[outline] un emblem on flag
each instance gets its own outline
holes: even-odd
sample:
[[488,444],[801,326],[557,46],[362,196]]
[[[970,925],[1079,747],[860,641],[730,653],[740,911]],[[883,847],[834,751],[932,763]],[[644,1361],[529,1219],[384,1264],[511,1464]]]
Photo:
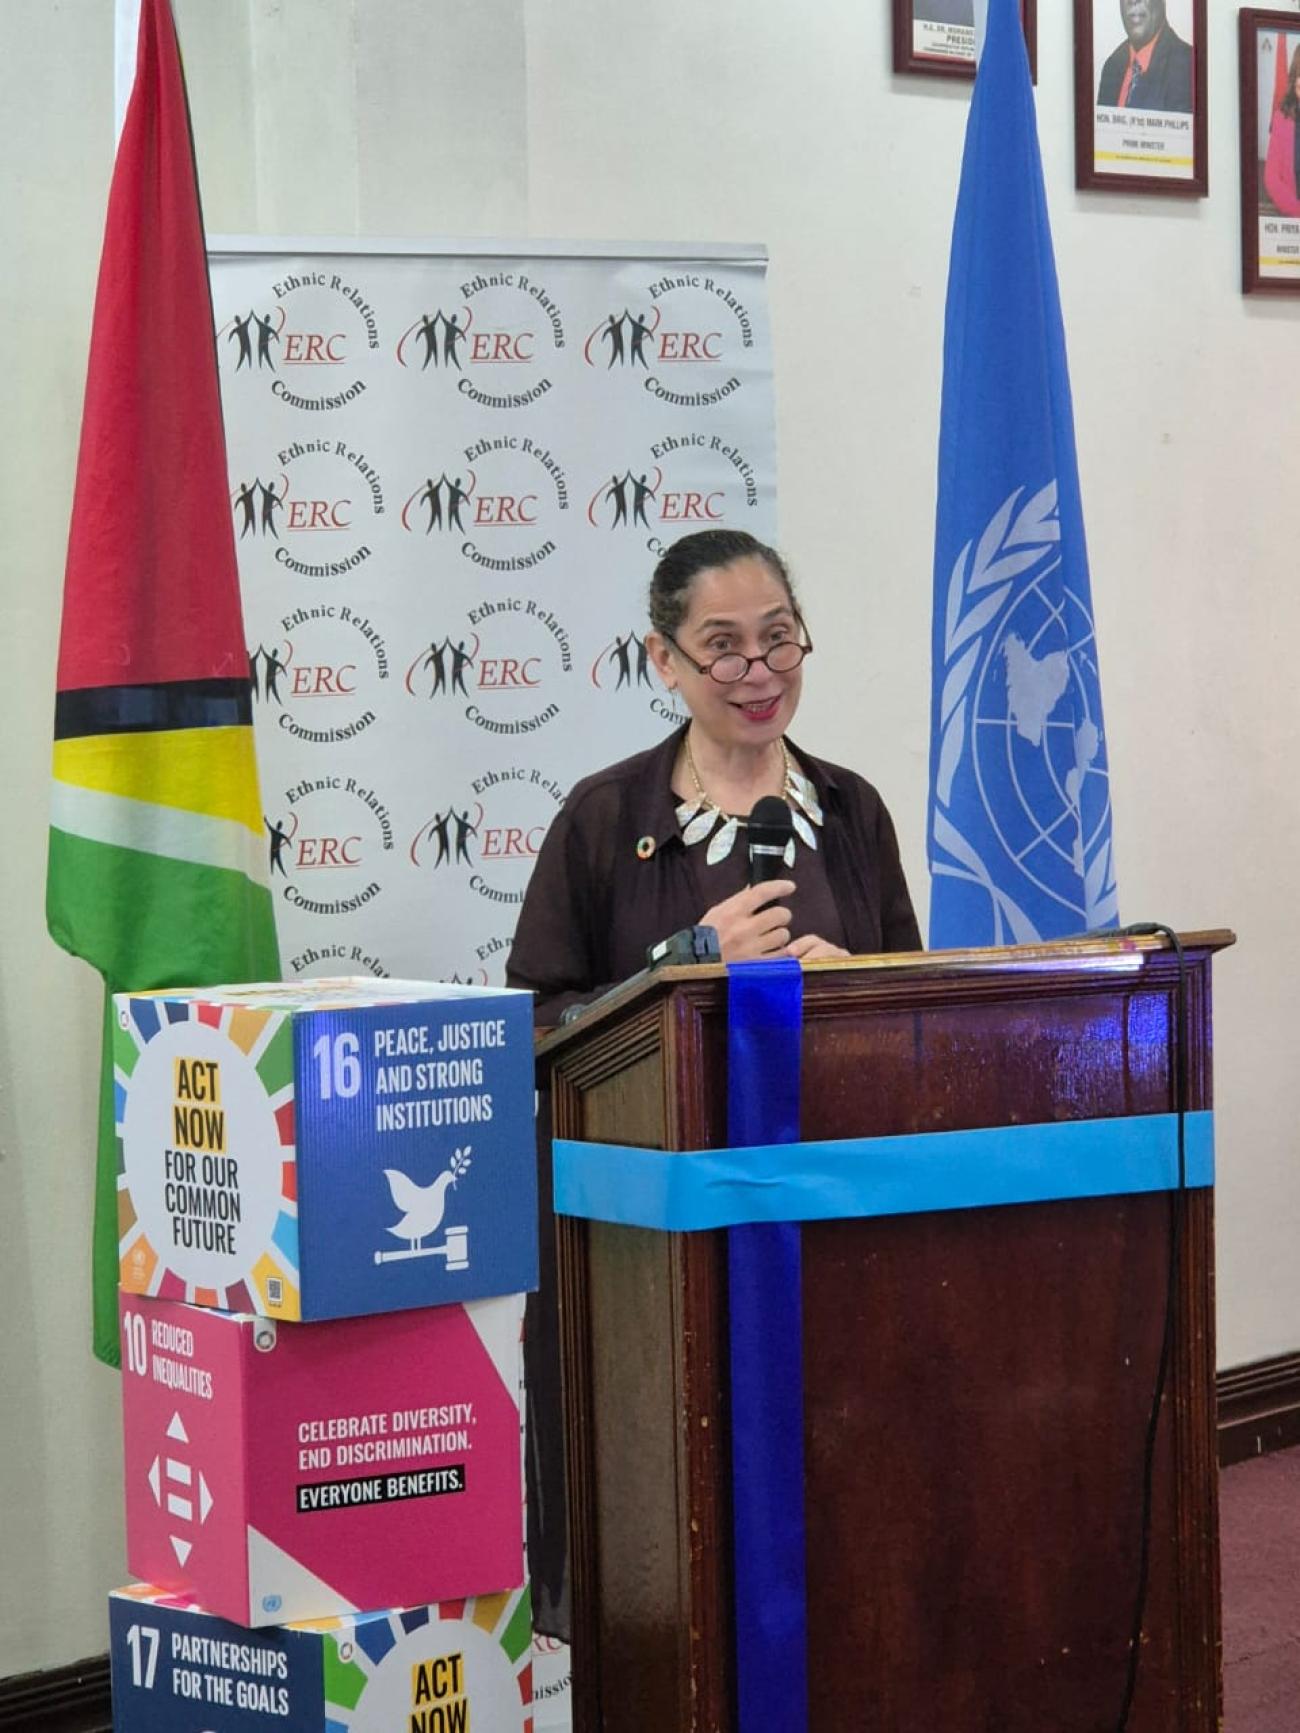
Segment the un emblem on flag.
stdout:
[[931,831],[934,871],[984,890],[993,911],[993,942],[1027,942],[1107,924],[1116,917],[1117,897],[1111,842],[1109,786],[1093,623],[1086,588],[1081,595],[1064,577],[1054,480],[1022,505],[1023,488],[1006,499],[977,541],[966,542],[954,565],[945,602],[943,683],[939,699],[939,746]]

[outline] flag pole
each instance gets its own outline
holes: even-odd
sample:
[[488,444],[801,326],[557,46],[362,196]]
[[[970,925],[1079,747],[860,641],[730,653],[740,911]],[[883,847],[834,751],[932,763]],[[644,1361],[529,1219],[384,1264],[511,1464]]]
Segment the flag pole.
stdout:
[[115,148],[120,140],[128,103],[135,78],[139,31],[140,0],[115,0],[114,57],[114,100],[115,116],[114,139]]

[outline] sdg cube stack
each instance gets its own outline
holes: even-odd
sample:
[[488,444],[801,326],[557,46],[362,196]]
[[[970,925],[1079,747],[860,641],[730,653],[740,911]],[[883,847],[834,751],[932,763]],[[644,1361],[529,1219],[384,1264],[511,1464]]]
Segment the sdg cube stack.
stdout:
[[346,1728],[365,1733],[524,1733],[531,1725],[530,1616],[524,1579],[521,1435],[523,1294],[537,1283],[537,1225],[530,996],[504,990],[352,980],[120,995],[115,1000],[115,1083],[128,1568],[143,1581],[110,1599],[115,1733],[316,1733]]

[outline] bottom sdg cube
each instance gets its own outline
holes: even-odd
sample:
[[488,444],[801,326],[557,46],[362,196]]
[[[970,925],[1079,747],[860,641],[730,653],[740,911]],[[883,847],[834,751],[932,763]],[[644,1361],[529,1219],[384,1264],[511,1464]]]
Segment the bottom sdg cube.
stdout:
[[523,1583],[520,1347],[522,1296],[313,1324],[289,1324],[123,1294],[121,1300],[128,1569],[139,1578],[246,1626],[274,1625],[395,1605],[421,1605],[515,1588]]
[[208,1614],[189,1601],[148,1586],[117,1590],[109,1597],[114,1733],[531,1733],[531,1619],[527,1590],[413,1609],[377,1612],[250,1631]]

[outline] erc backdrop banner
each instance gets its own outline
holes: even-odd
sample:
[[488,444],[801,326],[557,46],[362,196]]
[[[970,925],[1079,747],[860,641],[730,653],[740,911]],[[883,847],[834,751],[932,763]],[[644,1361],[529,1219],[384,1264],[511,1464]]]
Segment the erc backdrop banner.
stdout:
[[660,549],[689,531],[724,526],[775,536],[775,455],[765,260],[760,249],[623,250],[616,256],[537,243],[438,251],[227,242],[212,246],[212,285],[269,863],[285,976],[352,973],[499,983],[531,864],[552,816],[581,775],[654,743],[683,718],[646,663],[645,587]]

